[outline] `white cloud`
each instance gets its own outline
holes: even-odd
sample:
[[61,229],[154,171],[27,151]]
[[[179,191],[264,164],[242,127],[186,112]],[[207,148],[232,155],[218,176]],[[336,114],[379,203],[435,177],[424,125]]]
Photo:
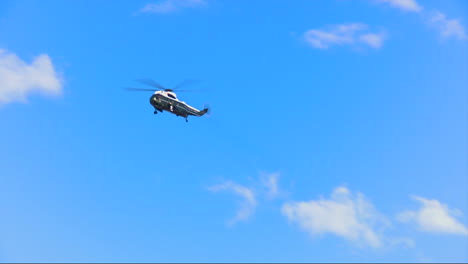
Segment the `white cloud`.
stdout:
[[331,25],[328,30],[311,29],[305,32],[303,36],[306,42],[315,48],[326,49],[334,45],[357,45],[362,44],[374,48],[380,48],[383,44],[385,37],[386,36],[382,33],[369,32],[367,24],[357,23],[350,23],[352,24]]
[[156,3],[152,3],[145,5],[141,10],[140,8],[140,12],[145,13],[154,13],[161,14],[170,13],[186,8],[192,8],[202,6],[206,4],[207,3],[203,0],[166,0]]
[[26,63],[13,53],[0,49],[0,103],[7,103],[17,101],[22,102],[26,102],[26,97],[30,94],[36,92],[48,95],[57,95],[62,93],[62,83],[58,74],[55,70],[49,55],[43,54],[36,57],[31,64]]
[[365,43],[370,46],[374,48],[379,48],[383,46],[384,36],[383,34],[378,34],[368,33],[370,34],[365,34],[360,36],[359,39],[361,42]]
[[215,192],[226,190],[226,191],[230,191],[240,197],[241,199],[239,208],[234,218],[228,221],[228,224],[232,225],[240,221],[244,221],[250,218],[254,213],[258,203],[257,197],[269,199],[277,198],[280,194],[280,190],[278,182],[280,174],[278,173],[260,173],[260,177],[258,181],[254,180],[253,187],[248,187],[229,181],[208,188],[208,190]]
[[394,237],[392,238],[388,238],[387,241],[388,244],[394,246],[401,246],[405,248],[414,248],[416,244],[415,245],[415,241],[411,238],[405,237]]
[[[459,20],[455,19],[448,19],[445,14],[439,11],[433,12],[423,12],[425,19],[433,26],[438,29],[442,37],[447,38],[453,37],[462,40],[468,39],[468,37],[463,26]],[[423,7],[416,2],[416,0],[373,0],[380,3],[385,3],[393,7],[401,9],[406,11],[419,12],[423,10]],[[366,38],[370,45],[375,44],[378,48],[379,44],[379,40],[367,37]]]
[[274,173],[270,174],[262,174],[261,177],[261,181],[263,185],[266,189],[266,196],[271,199],[277,197],[279,194],[279,190],[278,183],[280,174],[278,173]]
[[468,229],[461,223],[456,220],[454,216],[461,215],[461,211],[449,209],[447,205],[441,203],[437,200],[432,200],[417,196],[412,196],[413,199],[421,203],[421,208],[416,211],[406,211],[401,213],[397,216],[398,220],[408,223],[414,223],[423,231],[437,233],[441,233],[463,235],[468,235]]
[[216,192],[220,191],[227,190],[232,192],[241,198],[241,202],[240,207],[236,214],[234,218],[229,221],[229,224],[233,225],[239,221],[244,221],[248,219],[254,212],[257,205],[257,202],[254,191],[250,188],[246,187],[230,181],[228,181],[222,184],[214,186],[207,188],[211,191]]
[[442,36],[445,38],[454,37],[460,39],[467,39],[467,36],[464,28],[460,21],[456,19],[447,19],[445,14],[441,13],[443,12],[435,11],[437,12],[434,12],[429,20],[431,24],[437,28]]
[[373,206],[361,193],[353,194],[345,187],[338,187],[333,192],[330,199],[323,199],[307,201],[285,203],[282,208],[282,212],[290,221],[298,224],[301,229],[313,236],[321,234],[331,233],[344,238],[355,243],[360,246],[365,245],[375,248],[383,246],[383,238],[376,229],[377,225],[384,227],[388,225],[387,220],[376,211]]
[[381,3],[385,3],[393,7],[401,9],[405,11],[418,12],[422,10],[424,8],[415,1],[417,0],[376,0],[376,1]]

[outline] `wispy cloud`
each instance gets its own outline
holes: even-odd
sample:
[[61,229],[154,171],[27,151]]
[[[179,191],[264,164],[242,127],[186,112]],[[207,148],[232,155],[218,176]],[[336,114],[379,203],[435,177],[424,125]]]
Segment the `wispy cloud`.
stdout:
[[344,187],[338,187],[333,192],[330,199],[322,199],[307,201],[285,203],[282,207],[282,212],[290,221],[299,225],[299,227],[312,236],[329,233],[337,235],[355,243],[360,246],[369,246],[375,248],[383,246],[383,239],[377,229],[377,225],[383,227],[388,225],[387,220],[376,211],[371,203],[360,193],[352,194],[351,191]]
[[208,188],[209,190],[214,192],[225,191],[229,191],[241,198],[240,206],[234,218],[227,222],[232,225],[240,221],[244,221],[250,218],[253,214],[257,205],[256,195],[253,189],[241,185],[230,181],[225,182]]
[[262,184],[266,190],[266,196],[271,199],[277,197],[279,194],[279,187],[278,185],[280,173],[264,173],[261,175],[261,179],[260,179]]
[[464,28],[460,21],[456,19],[448,19],[445,14],[439,11],[435,11],[430,17],[429,21],[434,27],[438,29],[442,37],[447,38],[453,37],[459,39],[464,40],[468,39]]
[[155,3],[150,3],[146,5],[141,9],[140,10],[141,13],[149,13],[164,14],[171,13],[187,8],[193,8],[202,6],[207,4],[204,0],[165,0]]
[[414,223],[423,231],[435,233],[441,233],[461,235],[468,235],[468,229],[463,224],[456,220],[455,216],[461,215],[460,211],[456,209],[449,209],[447,205],[441,203],[437,200],[432,200],[417,196],[413,196],[412,198],[420,203],[422,207],[418,210],[412,211],[411,210],[400,213],[397,218],[401,221],[407,223]]
[[[426,21],[434,27],[439,31],[442,37],[447,38],[451,37],[456,38],[460,40],[464,40],[468,39],[468,37],[462,24],[459,19],[448,19],[445,14],[437,10],[432,12],[429,11],[423,12]],[[423,6],[419,5],[416,0],[373,0],[380,3],[387,4],[391,6],[402,10],[414,12],[419,13],[423,10]]]
[[16,101],[21,102],[26,102],[27,96],[33,93],[40,93],[48,95],[57,95],[62,93],[62,82],[58,74],[55,70],[49,55],[43,54],[38,56],[29,64],[21,59],[13,53],[0,49],[0,103],[8,103]]
[[382,33],[378,34],[372,33],[367,33],[369,34],[364,34],[359,36],[359,41],[366,44],[371,47],[374,48],[379,48],[383,46],[384,36],[384,34]]
[[414,12],[418,12],[422,10],[424,8],[415,1],[417,0],[374,0],[380,3],[382,3],[390,5],[392,7],[400,9],[406,11]]
[[234,218],[228,221],[229,226],[241,221],[247,221],[254,213],[259,203],[265,200],[270,200],[276,198],[280,195],[279,181],[280,173],[260,173],[260,177],[254,180],[251,186],[245,186],[228,180],[221,184],[215,185],[208,188],[211,192],[227,191],[232,192],[240,198],[239,208]]
[[367,24],[357,23],[352,23],[350,24],[345,24],[329,26],[328,29],[312,29],[305,32],[303,36],[305,41],[314,48],[327,49],[332,46],[339,45],[364,45],[373,48],[381,48],[385,39],[385,34],[382,32],[369,32]]

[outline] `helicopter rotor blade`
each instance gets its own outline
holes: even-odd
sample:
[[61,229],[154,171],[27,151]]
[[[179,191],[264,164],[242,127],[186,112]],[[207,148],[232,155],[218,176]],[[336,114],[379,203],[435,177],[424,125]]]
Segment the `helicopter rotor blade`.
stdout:
[[160,89],[141,88],[137,88],[125,87],[127,88],[123,88],[130,91],[154,91],[152,92],[157,91]]
[[188,79],[187,79],[183,81],[172,88],[172,90],[179,92],[180,91],[184,91],[182,90],[177,90],[180,88],[185,86],[194,84],[199,82],[198,80]]
[[190,90],[185,89],[181,90],[177,89],[178,90],[173,90],[178,93],[181,92],[204,92],[208,90],[206,89],[188,89]]
[[135,81],[137,81],[144,84],[157,88],[160,90],[164,90],[168,89],[158,83],[150,79],[138,79]]

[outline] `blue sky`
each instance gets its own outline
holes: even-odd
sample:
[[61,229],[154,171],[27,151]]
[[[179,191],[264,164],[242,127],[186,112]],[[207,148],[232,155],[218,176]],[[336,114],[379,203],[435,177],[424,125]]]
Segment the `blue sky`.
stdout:
[[[261,1],[178,0],[144,1],[4,1],[0,3],[0,226],[0,262],[430,262],[468,262],[468,173],[467,169],[468,5],[465,1],[405,0]],[[148,100],[152,93],[124,91],[123,87],[143,87],[133,80],[148,77],[170,87],[187,78],[202,81],[192,87],[204,92],[178,94],[180,99],[199,109],[207,102],[212,106],[212,115],[185,119],[166,113],[154,115]]]

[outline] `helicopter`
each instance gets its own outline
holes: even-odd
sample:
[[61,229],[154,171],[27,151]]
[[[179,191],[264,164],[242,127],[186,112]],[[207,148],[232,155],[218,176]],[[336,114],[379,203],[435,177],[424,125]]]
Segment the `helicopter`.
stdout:
[[185,118],[186,122],[188,122],[188,116],[202,116],[208,112],[209,112],[209,108],[205,106],[203,110],[199,110],[178,99],[175,91],[180,92],[187,92],[192,90],[180,90],[179,88],[194,81],[186,80],[171,89],[169,89],[150,79],[139,79],[135,81],[154,87],[152,88],[126,88],[127,90],[136,91],[153,91],[154,93],[150,98],[150,103],[154,108],[154,114],[161,112],[166,111],[181,117]]

